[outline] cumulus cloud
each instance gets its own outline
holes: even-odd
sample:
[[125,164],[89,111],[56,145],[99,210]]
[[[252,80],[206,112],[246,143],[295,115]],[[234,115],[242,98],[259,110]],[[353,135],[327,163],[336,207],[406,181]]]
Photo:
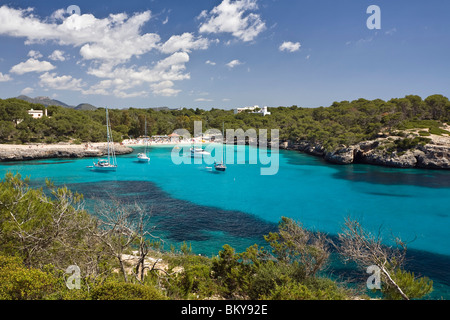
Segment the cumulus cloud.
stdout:
[[34,92],[34,89],[30,87],[27,87],[25,88],[21,91],[22,96],[23,95],[28,95]]
[[242,61],[237,60],[233,60],[226,64],[227,67],[232,68],[233,68],[244,63],[240,62]]
[[209,45],[209,40],[204,38],[199,37],[197,40],[192,33],[185,33],[181,35],[176,35],[172,36],[162,45],[160,50],[164,53],[173,53],[178,51],[182,51],[189,52],[193,50],[198,50],[207,49]]
[[253,41],[260,33],[266,29],[265,22],[263,22],[259,14],[253,13],[249,13],[249,11],[253,11],[258,9],[257,2],[256,0],[238,0],[234,1],[228,0],[223,0],[221,4],[213,8],[210,12],[204,11],[198,16],[199,20],[207,20],[201,24],[199,28],[199,33],[230,33],[235,37],[245,42]]
[[177,94],[181,91],[171,88],[174,84],[173,81],[178,81],[190,79],[190,74],[185,72],[186,68],[186,64],[189,60],[189,55],[185,52],[176,52],[168,57],[157,62],[152,68],[146,67],[119,67],[113,68],[107,65],[103,65],[98,68],[92,68],[88,70],[88,73],[100,78],[110,79],[104,80],[84,92],[86,94],[103,94],[111,90],[115,96],[124,97],[123,91],[146,83],[150,84],[151,89],[155,95],[164,96],[172,96]]
[[208,60],[204,63],[206,64],[214,66],[216,65],[216,62],[215,62]]
[[181,90],[177,90],[173,88],[174,84],[172,81],[167,80],[159,83],[154,84],[150,85],[154,95],[164,96],[168,97],[172,96],[176,96]]
[[288,42],[284,42],[280,45],[279,50],[282,51],[295,52],[299,50],[301,46],[300,42],[295,42],[286,41]]
[[39,51],[31,50],[30,50],[27,56],[32,58],[37,59],[42,58],[43,56]]
[[22,62],[16,65],[11,68],[10,73],[13,73],[21,75],[31,72],[35,72],[39,73],[49,71],[54,69],[57,68],[50,63],[51,62],[45,61],[40,61],[33,58],[29,58],[26,62]]
[[0,82],[6,82],[11,80],[11,77],[9,76],[10,75],[4,74],[0,72]]
[[64,51],[59,50],[55,50],[48,58],[54,61],[65,61],[66,59],[64,55]]
[[91,14],[79,15],[75,14],[65,18],[60,14],[54,15],[63,23],[50,22],[40,19],[32,14],[32,8],[27,10],[10,8],[3,5],[0,9],[0,35],[4,35],[16,37],[22,37],[26,39],[26,44],[41,43],[48,41],[52,41],[62,45],[69,45],[80,48],[80,55],[87,60],[96,60],[116,65],[127,61],[134,56],[139,56],[146,53],[155,48],[160,39],[159,35],[150,33],[141,34],[141,28],[151,17],[151,11],[146,11],[141,13],[137,13],[130,17],[126,13],[112,14],[100,20]]
[[57,76],[56,73],[52,73],[46,72],[40,76],[40,80],[39,85],[42,87],[49,88],[57,90],[62,90],[81,91],[83,86],[82,79],[76,79],[69,75]]
[[[32,72],[45,73],[40,76],[39,85],[49,89],[71,90],[80,91],[84,94],[113,95],[120,98],[146,96],[150,90],[156,95],[173,96],[181,91],[175,88],[174,82],[190,79],[190,75],[186,70],[186,65],[190,60],[189,54],[194,50],[203,50],[216,40],[210,40],[187,32],[180,35],[174,35],[162,43],[159,34],[142,32],[143,27],[152,17],[150,10],[132,14],[120,13],[98,18],[89,13],[68,15],[63,9],[55,11],[50,17],[41,18],[35,14],[33,9],[16,9],[3,4],[0,8],[0,36],[5,36],[24,39],[26,45],[51,43],[51,44],[78,49],[82,60],[78,60],[77,65],[88,66],[86,73],[99,79],[97,83],[85,84],[83,80],[67,75],[59,75],[49,72],[57,67],[46,61],[40,61],[43,55],[37,51],[31,50],[28,55],[29,59],[11,68],[10,73],[21,74]],[[246,11],[256,9],[256,0],[242,0],[231,3],[227,1],[216,11],[211,11],[210,19],[221,15],[227,3],[236,10],[240,30],[235,30],[234,34],[246,41],[251,38],[252,30],[258,29],[258,21]],[[166,56],[141,66],[129,65],[133,59],[140,58],[154,50]],[[47,57],[53,61],[65,61],[69,56],[62,50],[55,50]],[[1,74],[0,81],[10,81],[10,76]]]

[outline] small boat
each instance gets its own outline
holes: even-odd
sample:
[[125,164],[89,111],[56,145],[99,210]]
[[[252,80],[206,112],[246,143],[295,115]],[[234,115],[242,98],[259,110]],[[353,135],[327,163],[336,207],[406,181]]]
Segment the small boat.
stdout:
[[109,120],[108,112],[108,108],[106,108],[106,115],[107,137],[107,159],[100,159],[96,162],[94,162],[92,169],[92,170],[101,171],[116,171],[117,167],[116,157],[114,147],[111,131]]
[[137,156],[138,162],[147,163],[150,161],[150,157],[147,154],[148,143],[147,130],[147,121],[145,118],[145,134],[144,136],[146,140],[145,150],[144,153],[139,153]]
[[112,164],[106,159],[101,159],[97,161],[99,162],[94,163],[93,167],[91,167],[95,170],[102,171],[116,171],[117,167],[117,165]]
[[[225,172],[227,168],[225,164],[225,161],[219,162],[214,161],[214,167],[216,171]],[[226,156],[223,145],[224,146],[225,145],[224,142],[224,125],[223,123],[222,140],[222,144],[223,160],[225,160],[225,156]]]
[[210,153],[201,148],[192,148],[190,149],[191,153],[191,157],[202,157],[204,155],[210,155]]
[[214,167],[216,171],[220,171],[222,172],[226,171],[226,166],[222,163],[221,162],[217,163],[215,161],[214,166]]
[[141,162],[149,162],[150,160],[150,158],[145,154],[147,153],[139,153],[137,156],[138,161]]

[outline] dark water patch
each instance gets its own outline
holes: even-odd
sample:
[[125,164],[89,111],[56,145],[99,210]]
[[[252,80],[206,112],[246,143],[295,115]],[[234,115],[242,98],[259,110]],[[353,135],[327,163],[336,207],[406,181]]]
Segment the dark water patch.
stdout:
[[244,212],[223,209],[198,205],[184,200],[174,199],[151,182],[135,181],[103,181],[101,182],[67,185],[69,189],[82,193],[87,201],[95,202],[99,200],[108,201],[112,196],[121,202],[131,204],[136,201],[145,204],[157,222],[157,227],[167,234],[168,239],[177,242],[188,241],[205,241],[212,240],[213,235],[209,232],[221,231],[232,237],[262,239],[262,236],[277,229],[276,224],[270,223]]
[[28,161],[24,161],[16,162],[18,161],[10,162],[2,162],[1,165],[4,166],[15,166],[19,165],[22,166],[34,166],[47,165],[64,164],[71,163],[75,161],[69,161],[65,160],[67,161],[54,161],[48,162]]
[[333,178],[346,180],[356,182],[362,182],[385,185],[408,185],[432,188],[450,188],[450,170],[410,169],[394,168],[364,164],[337,165],[326,162],[323,158],[293,151],[279,151],[287,160],[288,164],[295,165],[299,165],[326,166],[338,170],[333,174]]
[[374,195],[378,196],[389,197],[396,197],[405,198],[409,198],[414,197],[410,195],[396,194],[389,193],[375,192],[366,192],[366,194]]
[[350,165],[342,167],[335,167],[339,170],[332,176],[337,179],[342,179],[354,182],[363,182],[375,184],[390,185],[408,185],[432,188],[450,188],[450,172],[446,171],[431,171],[419,169],[392,169],[366,165],[364,165],[366,170],[362,171],[357,167],[363,165]]

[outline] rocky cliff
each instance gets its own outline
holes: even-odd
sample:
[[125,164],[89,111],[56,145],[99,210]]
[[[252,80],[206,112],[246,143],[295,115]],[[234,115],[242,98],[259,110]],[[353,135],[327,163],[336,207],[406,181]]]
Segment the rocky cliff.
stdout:
[[[356,163],[362,163],[401,168],[450,169],[450,137],[447,135],[435,135],[431,134],[422,140],[419,139],[417,134],[411,132],[406,136],[387,136],[368,141],[364,141],[351,146],[342,146],[333,152],[327,152],[324,147],[317,143],[302,141],[295,143],[289,141],[281,144],[282,149],[298,150],[309,154],[322,157],[328,162],[342,165]],[[408,144],[403,142],[407,140]]]
[[[24,145],[0,145],[0,161],[18,161],[42,159],[55,158],[72,158],[95,157],[101,157],[107,154],[107,147],[106,143],[97,143],[90,145],[57,144],[51,145],[42,144]],[[129,147],[117,144],[115,144],[114,148],[117,155],[133,153],[133,149]]]

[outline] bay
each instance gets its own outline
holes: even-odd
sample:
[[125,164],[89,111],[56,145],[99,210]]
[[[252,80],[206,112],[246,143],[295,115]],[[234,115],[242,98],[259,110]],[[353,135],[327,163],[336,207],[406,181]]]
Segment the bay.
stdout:
[[[240,251],[255,243],[264,244],[262,236],[276,229],[276,225],[282,216],[290,217],[302,223],[306,228],[335,236],[342,228],[346,216],[357,218],[366,228],[375,233],[380,230],[387,245],[394,236],[408,242],[410,267],[417,274],[426,275],[435,281],[434,298],[450,299],[450,214],[448,207],[450,196],[450,172],[412,169],[398,169],[364,165],[339,166],[326,163],[321,159],[292,151],[279,151],[279,169],[277,174],[272,176],[261,176],[261,164],[229,164],[226,173],[218,173],[207,168],[207,164],[175,165],[171,159],[172,147],[151,147],[150,152],[151,161],[148,165],[136,162],[136,154],[141,151],[138,147],[133,154],[118,157],[119,170],[112,173],[94,172],[85,167],[92,165],[93,159],[52,159],[0,164],[0,172],[2,176],[9,171],[30,177],[32,186],[43,186],[47,177],[59,186],[65,185],[85,195],[87,208],[92,210],[97,199],[107,199],[112,196],[128,201],[138,200],[145,203],[157,228],[155,233],[164,240],[167,248],[171,245],[178,246],[185,241],[191,244],[194,252],[210,256],[218,253],[224,244],[229,244]],[[235,147],[235,155],[244,153],[248,161],[256,156],[252,147]]]

